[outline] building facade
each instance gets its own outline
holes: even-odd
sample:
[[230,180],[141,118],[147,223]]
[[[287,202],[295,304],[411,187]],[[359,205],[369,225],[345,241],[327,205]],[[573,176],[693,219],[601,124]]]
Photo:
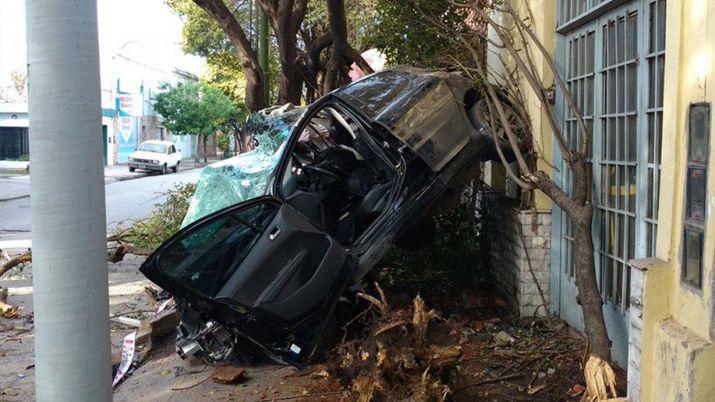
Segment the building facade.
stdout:
[[27,103],[0,103],[0,160],[7,160],[20,161],[29,159],[29,143],[28,130],[29,124]]
[[102,77],[102,133],[104,144],[104,159],[107,166],[126,163],[130,153],[134,151],[141,142],[153,139],[174,141],[184,157],[189,158],[195,155],[198,147],[197,139],[192,136],[173,135],[162,126],[162,118],[154,111],[153,102],[161,84],[166,83],[173,85],[180,82],[197,81],[198,79],[195,75],[178,70],[169,72],[157,71],[132,60],[120,59],[116,55],[111,59],[102,58],[112,67]]
[[[715,216],[711,213],[715,200],[715,176],[710,165],[712,122],[712,88],[706,84],[714,72],[715,36],[710,17],[715,15],[715,0],[529,0],[536,19],[531,21],[534,31],[547,48],[592,133],[593,201],[595,209],[593,234],[597,275],[615,362],[628,371],[628,399],[636,401],[715,400],[715,309]],[[535,202],[538,223],[550,219],[550,269],[547,288],[549,309],[579,330],[584,326],[580,309],[576,302],[571,225],[564,213],[541,196]],[[538,162],[564,189],[569,189],[572,179],[546,124],[539,103],[525,90],[537,148],[546,160]],[[564,104],[564,95],[555,90],[555,113],[569,140],[576,140],[575,117]],[[529,282],[518,260],[507,268],[523,278],[515,282]],[[526,221],[531,211],[511,210],[517,223]],[[539,66],[546,88],[554,81],[544,64]],[[492,167],[493,174],[487,180],[499,181],[498,167]],[[517,256],[530,246],[511,246]],[[523,314],[529,312],[528,305],[517,303]],[[512,1],[515,8],[523,7],[522,1]],[[544,236],[543,230],[533,236]]]
[[[135,150],[140,142],[151,139],[173,140],[185,158],[194,157],[200,144],[194,136],[171,135],[162,125],[162,119],[153,109],[154,98],[163,82],[174,85],[180,82],[197,81],[198,77],[190,73],[176,69],[166,71],[149,66],[115,52],[100,51],[101,77],[102,128],[97,134],[102,136],[104,146],[103,153],[105,166],[127,163],[129,153]],[[27,102],[26,97],[18,96],[11,97],[0,97],[0,160],[25,161],[29,160],[29,126]],[[15,88],[0,88],[5,93],[10,93]]]

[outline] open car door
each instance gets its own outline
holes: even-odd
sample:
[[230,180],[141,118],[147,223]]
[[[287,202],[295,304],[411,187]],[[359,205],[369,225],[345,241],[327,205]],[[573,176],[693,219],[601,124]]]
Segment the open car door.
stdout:
[[183,306],[193,311],[195,316],[207,317],[226,328],[231,335],[258,346],[273,359],[290,364],[300,365],[312,357],[321,334],[346,283],[352,266],[347,251],[330,236],[319,230],[306,218],[289,205],[271,197],[266,196],[229,207],[206,217],[186,227],[164,243],[147,259],[140,269],[145,276],[174,295]]

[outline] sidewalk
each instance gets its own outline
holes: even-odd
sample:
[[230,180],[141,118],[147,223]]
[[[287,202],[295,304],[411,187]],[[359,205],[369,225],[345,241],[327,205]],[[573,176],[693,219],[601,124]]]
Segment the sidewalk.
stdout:
[[[26,172],[18,171],[16,172],[6,172],[0,173],[0,202],[10,201],[30,197],[30,186],[29,188],[30,175]],[[158,175],[158,172],[141,171],[129,172],[127,164],[118,164],[120,165],[109,166],[104,168],[105,184],[121,181],[131,180],[153,175]],[[201,163],[195,163],[193,159],[185,159],[180,162],[179,172],[182,172],[204,167],[209,164],[222,160],[217,157],[209,157],[207,164]]]
[[[105,182],[109,182],[130,180],[151,175],[157,175],[160,173],[158,172],[139,170],[130,173],[127,164],[119,164],[117,165],[105,167],[104,172],[105,178]],[[209,157],[208,161],[205,165],[202,158],[202,162],[197,164],[193,159],[184,159],[180,161],[179,172],[190,170],[203,167],[207,165],[222,160],[218,157]]]

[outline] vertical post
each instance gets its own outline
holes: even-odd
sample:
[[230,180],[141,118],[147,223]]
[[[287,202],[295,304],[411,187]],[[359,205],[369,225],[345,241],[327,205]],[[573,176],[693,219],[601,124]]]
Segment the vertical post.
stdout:
[[106,258],[106,222],[102,158],[99,60],[96,0],[26,0],[26,9],[29,73],[29,112],[30,120],[32,232],[33,252],[33,296],[35,329],[36,399],[40,401],[110,401],[112,397],[108,310],[108,276]]
[[260,64],[263,76],[264,90],[264,96],[266,105],[270,105],[270,78],[268,65],[269,51],[269,28],[267,14],[257,6],[257,10],[259,10],[260,19],[258,44],[259,50],[259,64]]

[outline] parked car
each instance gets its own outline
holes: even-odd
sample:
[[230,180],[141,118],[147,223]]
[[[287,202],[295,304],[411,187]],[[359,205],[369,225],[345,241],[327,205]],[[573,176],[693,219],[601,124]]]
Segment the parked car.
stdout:
[[333,314],[341,294],[359,284],[391,246],[424,222],[431,214],[457,205],[461,191],[478,173],[479,163],[485,155],[494,155],[494,141],[485,127],[475,119],[474,109],[478,99],[470,81],[456,73],[433,72],[405,67],[375,73],[329,94],[309,106],[292,129],[263,196],[230,206],[193,222],[161,245],[140,267],[145,276],[174,295],[181,319],[176,346],[181,357],[193,355],[210,362],[238,357],[257,350],[279,363],[303,366],[320,353],[327,333],[336,326]]
[[141,143],[136,151],[132,152],[129,156],[128,163],[130,173],[138,169],[158,171],[165,175],[169,169],[177,173],[182,157],[181,153],[177,150],[176,146],[173,142],[169,141],[150,140]]

